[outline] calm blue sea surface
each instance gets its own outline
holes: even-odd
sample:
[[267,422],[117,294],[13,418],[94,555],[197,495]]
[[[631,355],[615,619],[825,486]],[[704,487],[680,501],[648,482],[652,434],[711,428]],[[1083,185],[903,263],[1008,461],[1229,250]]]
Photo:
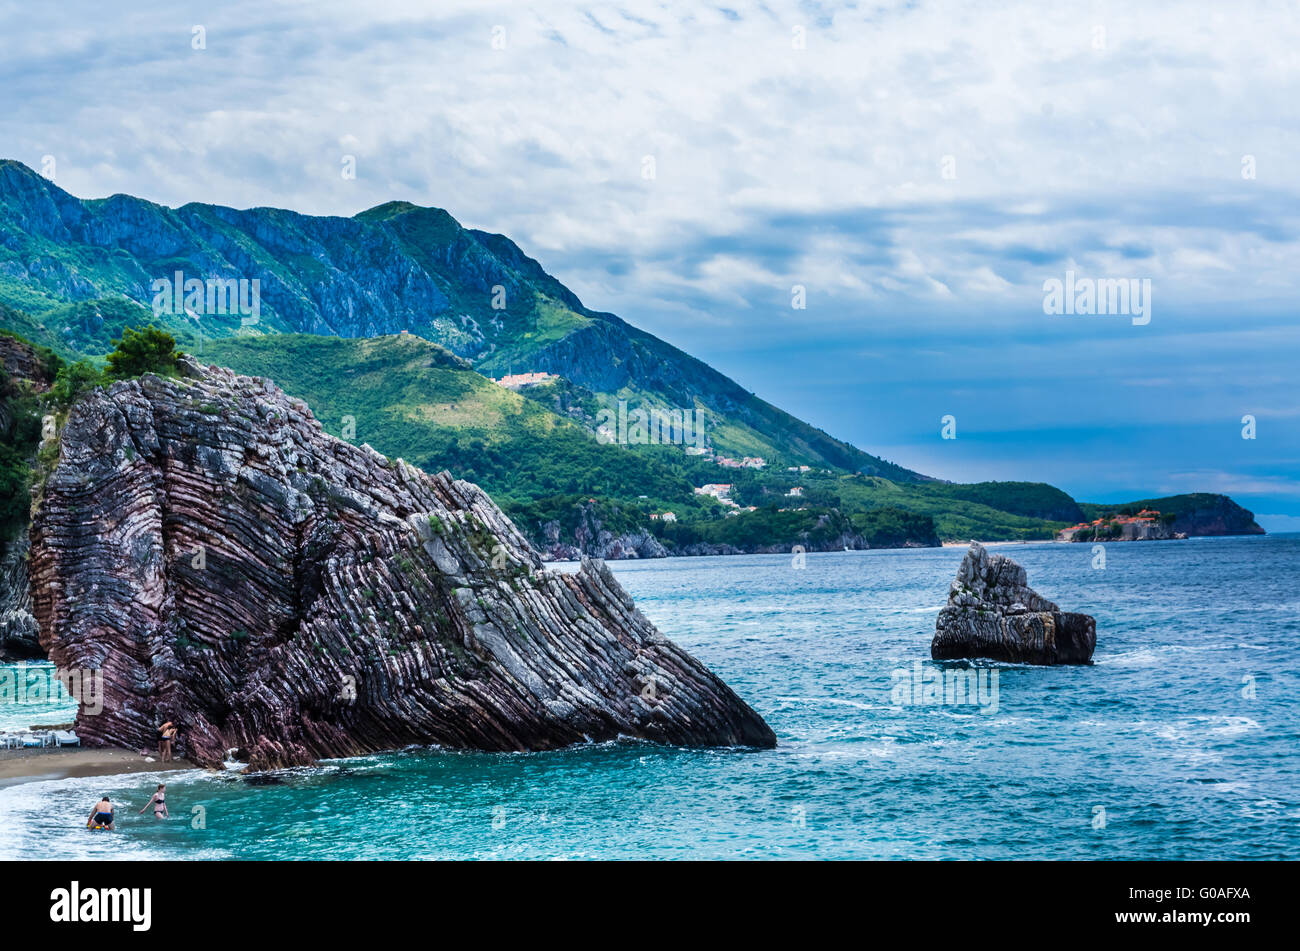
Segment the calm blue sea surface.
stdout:
[[[0,857],[127,857],[399,859],[418,858],[751,858],[1080,859],[1300,858],[1300,535],[1108,545],[1105,570],[1095,570],[1090,546],[1045,544],[998,547],[1027,567],[1031,585],[1066,608],[1096,615],[1099,641],[1092,666],[1054,669],[997,664],[997,712],[971,705],[911,704],[911,689],[894,694],[895,670],[910,678],[917,660],[927,669],[934,622],[964,549],[810,554],[804,571],[792,569],[790,556],[671,559],[613,565],[624,585],[659,628],[709,664],[773,725],[781,745],[773,751],[689,750],[615,743],[542,754],[489,754],[407,750],[287,772],[274,784],[256,784],[233,772],[169,776],[170,823],[133,815],[153,790],[154,775],[40,782],[0,789]],[[85,814],[103,792],[132,807],[114,836],[84,830]]]

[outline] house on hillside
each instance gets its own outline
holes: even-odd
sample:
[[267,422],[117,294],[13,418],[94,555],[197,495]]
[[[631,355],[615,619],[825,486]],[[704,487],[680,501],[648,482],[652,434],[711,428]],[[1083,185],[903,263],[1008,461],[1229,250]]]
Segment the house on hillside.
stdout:
[[516,389],[523,386],[539,384],[560,379],[559,375],[543,372],[534,372],[530,373],[509,374],[493,381],[508,389]]
[[735,484],[722,484],[710,483],[693,489],[694,494],[709,496],[721,500],[729,498],[731,492]]

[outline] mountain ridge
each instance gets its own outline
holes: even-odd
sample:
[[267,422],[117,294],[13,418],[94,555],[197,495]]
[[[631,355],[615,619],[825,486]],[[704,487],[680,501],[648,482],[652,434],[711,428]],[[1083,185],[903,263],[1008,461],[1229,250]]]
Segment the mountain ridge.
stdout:
[[152,283],[180,272],[185,278],[259,281],[261,308],[251,329],[238,314],[152,315],[182,340],[290,332],[366,337],[409,331],[448,348],[487,375],[532,371],[554,373],[599,394],[653,408],[702,409],[716,416],[715,441],[721,450],[779,457],[791,463],[822,464],[908,482],[930,478],[875,456],[771,405],[712,367],[612,313],[591,309],[508,236],[461,226],[449,212],[401,201],[384,202],[350,217],[309,215],[268,207],[241,209],[196,202],[172,208],[128,195],[79,200],[18,161],[0,160],[0,302],[49,320],[28,329],[36,342],[94,356],[105,351],[104,341],[61,319],[60,308],[121,297],[143,306],[153,303]]
[[[311,216],[270,206],[244,209],[194,202],[172,208],[128,195],[79,200],[16,160],[0,160],[0,323],[66,356],[103,356],[127,327],[156,322],[203,360],[210,354],[236,371],[273,378],[330,420],[364,407],[376,446],[480,482],[508,507],[538,547],[618,558],[611,552],[692,553],[929,544],[958,539],[1046,539],[1083,517],[1084,508],[1053,485],[1019,482],[953,484],[895,465],[825,433],[762,400],[719,371],[614,314],[591,309],[508,236],[463,227],[448,211],[394,199],[349,216]],[[614,409],[692,414],[707,421],[707,445],[639,444],[618,424],[622,452],[601,452],[601,416]],[[180,313],[153,298],[155,281],[171,288],[161,302],[174,304],[181,280],[257,282],[257,313],[224,310]],[[499,374],[538,373],[546,383],[494,385]],[[340,402],[336,391],[365,367],[364,384]],[[427,354],[405,345],[427,340]]]

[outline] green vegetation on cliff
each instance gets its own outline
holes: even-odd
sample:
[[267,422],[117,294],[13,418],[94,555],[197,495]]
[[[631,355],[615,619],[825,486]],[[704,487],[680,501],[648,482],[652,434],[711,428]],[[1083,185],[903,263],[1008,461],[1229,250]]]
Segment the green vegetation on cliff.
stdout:
[[[601,525],[615,534],[649,528],[667,545],[729,545],[742,548],[789,544],[806,535],[821,543],[845,533],[864,536],[874,547],[970,538],[1049,539],[1067,521],[1036,518],[1034,512],[1079,514],[1070,497],[1052,487],[1031,483],[989,483],[967,486],[938,483],[897,483],[887,479],[824,469],[792,473],[778,463],[763,469],[727,469],[674,445],[604,446],[583,426],[550,410],[565,400],[580,416],[593,414],[600,401],[560,383],[542,385],[531,399],[491,382],[449,351],[411,334],[351,341],[305,334],[208,342],[198,358],[269,379],[306,401],[328,432],[403,458],[430,471],[446,470],[485,487],[536,541],[547,523],[557,522],[566,541],[579,520],[579,506],[598,499]],[[729,483],[735,504],[759,511],[735,513],[692,489],[708,483]],[[649,515],[669,511],[677,517],[676,523],[650,520]]]
[[[200,351],[204,341],[304,332],[362,338],[408,331],[450,349],[487,376],[544,370],[607,399],[626,399],[640,408],[701,409],[710,417],[714,445],[722,452],[762,456],[877,475],[903,482],[924,481],[925,477],[871,455],[779,410],[699,360],[608,313],[593,310],[505,236],[464,228],[445,210],[391,201],[349,218],[309,216],[274,208],[233,209],[194,203],[173,209],[124,194],[100,200],[79,200],[20,162],[0,160],[0,302],[21,311],[20,319],[4,324],[68,357],[105,355],[126,327],[154,322],[190,351]],[[239,284],[238,307],[176,304],[178,278],[188,296],[191,282],[207,287],[210,302],[213,282]],[[255,313],[244,313],[245,296],[253,303],[252,282],[257,284]]]

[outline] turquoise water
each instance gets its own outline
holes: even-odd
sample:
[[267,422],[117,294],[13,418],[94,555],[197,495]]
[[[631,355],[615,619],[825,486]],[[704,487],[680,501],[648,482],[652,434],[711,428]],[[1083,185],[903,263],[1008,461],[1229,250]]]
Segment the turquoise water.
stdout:
[[0,665],[0,733],[25,731],[33,725],[47,725],[67,723],[75,720],[78,706],[55,675],[55,667],[47,662],[25,662],[12,665]]
[[[1092,569],[1091,545],[1020,545],[1001,548],[1028,568],[1031,585],[1066,608],[1095,614],[1099,639],[1093,666],[1051,669],[997,664],[997,708],[912,703],[894,693],[894,672],[928,667],[934,620],[963,552],[959,549],[810,554],[802,571],[785,556],[674,559],[614,564],[621,580],[650,619],[720,673],[776,729],[781,745],[773,751],[682,750],[627,743],[590,746],[546,754],[488,754],[407,750],[283,773],[272,784],[256,784],[234,773],[169,777],[170,823],[135,816],[157,781],[154,775],[35,783],[0,790],[0,856],[260,858],[1300,858],[1300,536],[1110,544],[1105,571]],[[102,792],[133,807],[115,836],[85,832],[84,815]]]

